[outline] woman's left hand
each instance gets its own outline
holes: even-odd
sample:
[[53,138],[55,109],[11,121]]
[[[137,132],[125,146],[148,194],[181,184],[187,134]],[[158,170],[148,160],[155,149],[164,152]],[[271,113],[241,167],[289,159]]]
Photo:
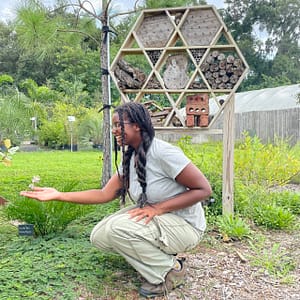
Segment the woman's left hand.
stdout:
[[152,220],[154,216],[161,215],[162,213],[159,209],[152,205],[146,205],[145,207],[141,208],[135,208],[127,212],[130,214],[130,218],[136,218],[135,220],[138,222],[143,219],[145,219],[145,224],[147,224]]

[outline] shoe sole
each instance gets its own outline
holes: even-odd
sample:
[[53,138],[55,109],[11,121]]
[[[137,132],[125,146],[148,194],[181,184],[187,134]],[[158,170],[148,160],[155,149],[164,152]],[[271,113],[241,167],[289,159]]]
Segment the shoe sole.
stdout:
[[178,285],[169,291],[166,290],[166,291],[159,293],[151,293],[147,290],[145,290],[141,288],[140,287],[139,291],[140,296],[147,298],[152,298],[161,296],[165,296],[166,295],[173,290],[177,288],[179,288],[184,285],[185,282],[180,282],[182,283],[178,283]]
[[140,289],[139,292],[140,296],[144,297],[145,298],[152,298],[162,296],[163,296],[168,292],[156,293],[149,293],[149,291],[144,290]]

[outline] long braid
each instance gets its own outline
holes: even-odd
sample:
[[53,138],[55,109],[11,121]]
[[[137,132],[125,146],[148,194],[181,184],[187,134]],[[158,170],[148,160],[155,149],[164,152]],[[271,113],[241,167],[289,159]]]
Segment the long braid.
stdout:
[[[115,110],[119,115],[122,133],[122,140],[124,140],[124,122],[123,124],[124,115],[127,116],[129,122],[138,124],[140,128],[141,132],[142,141],[140,145],[135,154],[135,166],[139,182],[142,188],[142,192],[138,200],[138,206],[143,207],[146,203],[148,199],[147,198],[146,189],[147,191],[146,170],[146,154],[150,146],[155,134],[150,115],[147,109],[141,104],[134,102],[130,102],[120,106]],[[123,175],[122,180],[123,184],[123,188],[121,192],[122,202],[123,204],[125,201],[125,197],[128,192],[129,187],[130,169],[130,161],[135,149],[129,145],[126,150],[122,154],[122,161]],[[124,144],[121,148],[125,149]]]
[[136,154],[136,166],[136,171],[138,176],[138,180],[142,188],[142,193],[139,198],[138,201],[138,206],[143,207],[146,203],[148,199],[147,200],[146,190],[147,186],[146,177],[146,154],[151,144],[152,140],[150,140],[149,135],[144,132],[142,132],[142,142]]

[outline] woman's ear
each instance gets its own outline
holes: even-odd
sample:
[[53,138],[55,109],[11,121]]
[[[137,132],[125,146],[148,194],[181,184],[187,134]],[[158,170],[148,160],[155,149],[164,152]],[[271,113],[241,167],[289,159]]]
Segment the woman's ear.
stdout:
[[141,130],[140,126],[136,123],[134,123],[133,126],[134,130],[138,132],[138,131],[142,131]]

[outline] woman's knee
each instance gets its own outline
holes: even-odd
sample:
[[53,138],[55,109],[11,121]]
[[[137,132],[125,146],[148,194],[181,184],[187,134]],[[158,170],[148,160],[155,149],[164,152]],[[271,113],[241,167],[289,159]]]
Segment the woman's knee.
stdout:
[[128,225],[133,221],[129,219],[128,215],[113,215],[98,223],[93,229],[90,236],[90,240],[92,244],[99,248],[104,248],[106,249],[111,247],[114,239],[117,239],[122,236],[127,235],[131,231],[136,231],[136,228],[132,229],[132,225]]
[[110,243],[109,238],[111,235],[111,231],[110,233],[111,227],[110,222],[111,224],[111,222],[109,218],[106,219],[101,221],[93,228],[91,233],[90,236],[90,242],[98,248],[102,248],[105,249],[109,248]]

